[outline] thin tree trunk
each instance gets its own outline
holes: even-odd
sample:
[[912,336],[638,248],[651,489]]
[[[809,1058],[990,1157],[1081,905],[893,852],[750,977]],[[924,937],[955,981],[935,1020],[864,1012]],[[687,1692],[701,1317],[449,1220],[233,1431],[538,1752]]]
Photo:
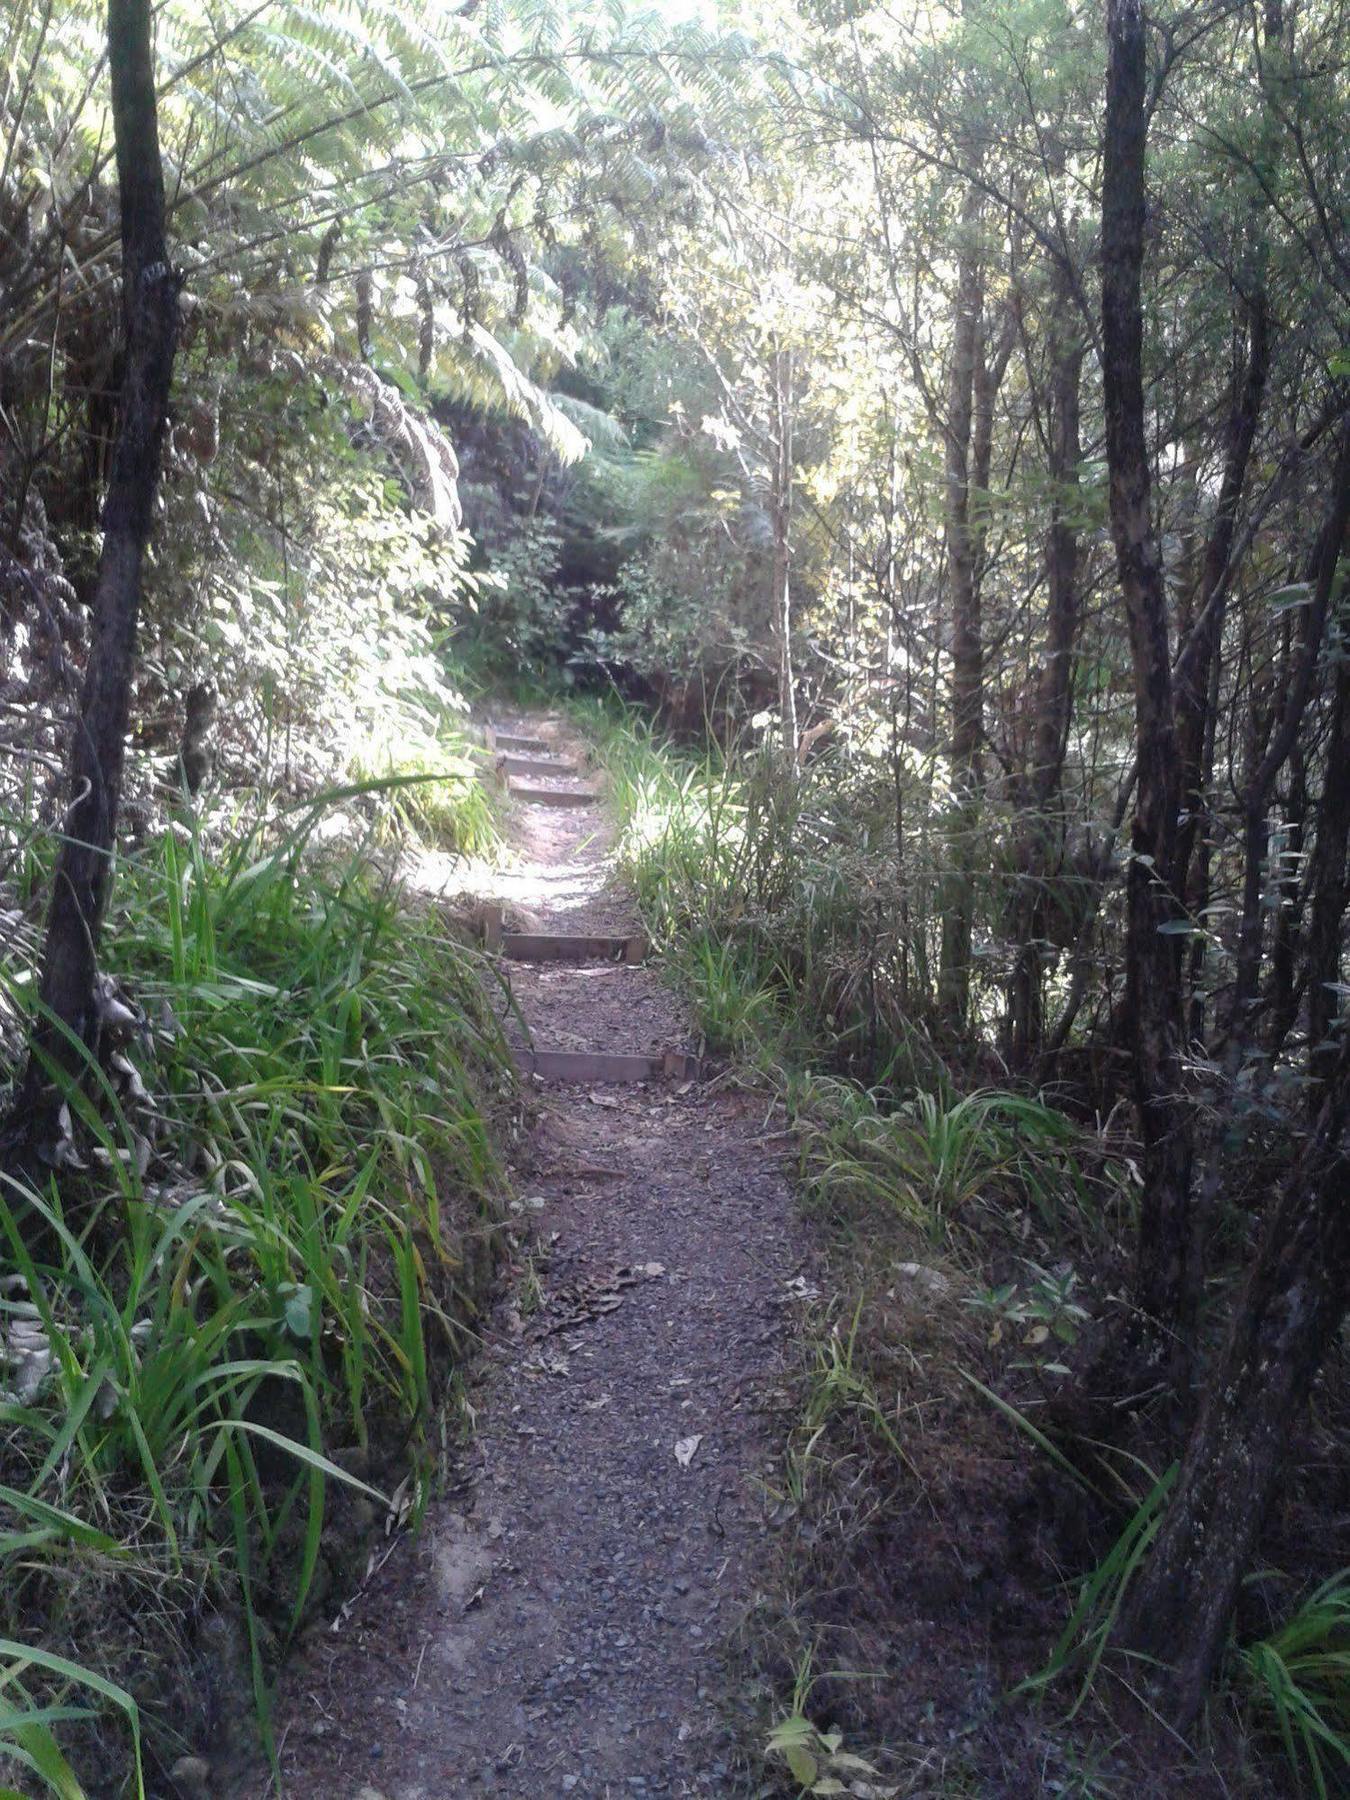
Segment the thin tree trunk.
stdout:
[[1285,834],[1280,868],[1275,884],[1280,901],[1276,912],[1271,953],[1271,971],[1263,1036],[1266,1055],[1278,1056],[1295,1021],[1298,1009],[1301,918],[1305,889],[1299,872],[1305,850],[1308,800],[1307,768],[1302,746],[1297,745],[1291,754],[1289,789],[1284,811]]
[[1132,656],[1136,719],[1137,784],[1127,891],[1126,1000],[1134,1054],[1135,1096],[1143,1148],[1139,1238],[1134,1283],[1138,1322],[1175,1384],[1187,1379],[1198,1297],[1199,1269],[1191,1218],[1192,1115],[1182,1086],[1183,1000],[1179,962],[1167,931],[1180,914],[1167,878],[1174,867],[1181,794],[1163,568],[1150,511],[1150,474],[1144,422],[1141,291],[1145,217],[1146,39],[1141,0],[1107,0],[1108,62],[1103,184],[1103,377],[1111,523]]
[[179,278],[169,263],[165,232],[165,198],[158,138],[149,0],[110,0],[108,18],[109,63],[121,216],[125,353],[120,416],[103,516],[103,542],[93,603],[92,631],[79,719],[75,724],[70,765],[71,794],[45,931],[39,996],[42,1012],[35,1029],[25,1086],[16,1111],[31,1148],[46,1148],[60,1094],[50,1075],[54,1067],[78,1075],[83,1059],[72,1038],[90,1054],[98,1051],[97,955],[112,873],[133,673],[144,552],[149,539],[177,336]]
[[1291,1425],[1300,1417],[1318,1369],[1344,1317],[1350,1281],[1350,1209],[1344,1202],[1350,1172],[1343,1146],[1350,1092],[1350,1049],[1346,1043],[1323,1093],[1316,1125],[1266,1227],[1260,1252],[1235,1311],[1219,1366],[1214,1371],[1158,1536],[1122,1611],[1117,1640],[1127,1650],[1153,1658],[1168,1671],[1157,1682],[1159,1700],[1170,1725],[1183,1734],[1194,1724],[1225,1641],[1237,1593],[1284,1469]]
[[780,348],[774,352],[773,369],[775,419],[771,497],[773,552],[771,563],[773,594],[774,628],[778,649],[778,688],[783,755],[789,771],[795,770],[798,756],[798,727],[792,641],[793,617],[791,579],[791,518],[793,495],[793,352]]
[[1243,898],[1229,1031],[1233,1039],[1245,1043],[1259,992],[1265,913],[1263,901],[1270,798],[1279,775],[1294,748],[1312,693],[1342,553],[1350,527],[1350,424],[1344,427],[1329,510],[1309,566],[1309,602],[1300,609],[1298,632],[1271,735],[1241,794],[1246,852]]
[[1208,772],[1206,755],[1212,679],[1217,663],[1230,581],[1229,560],[1236,531],[1237,517],[1268,379],[1271,354],[1268,309],[1264,288],[1258,288],[1248,304],[1246,365],[1242,379],[1236,385],[1227,429],[1223,472],[1219,494],[1204,553],[1194,625],[1176,671],[1177,740],[1182,764],[1183,817],[1178,833],[1176,867],[1171,876],[1178,892],[1193,897],[1205,883],[1205,872],[1190,873],[1198,842],[1204,844],[1207,804]]
[[[1343,654],[1337,661],[1331,729],[1326,750],[1322,797],[1317,811],[1316,832],[1307,878],[1310,901],[1306,946],[1308,999],[1309,1068],[1316,1081],[1312,1101],[1318,1104],[1320,1084],[1327,1080],[1338,1051],[1332,1035],[1337,1020],[1345,1012],[1342,989],[1342,922],[1350,893],[1347,881],[1347,847],[1350,837],[1350,658]],[[1350,552],[1343,535],[1342,559]]]
[[[1170,1723],[1183,1732],[1195,1721],[1224,1642],[1239,1587],[1283,1470],[1289,1435],[1343,1317],[1350,1292],[1350,1210],[1345,1201],[1350,1170],[1343,1138],[1350,1113],[1350,1038],[1332,1044],[1329,1031],[1346,901],[1346,851],[1350,828],[1350,784],[1339,778],[1350,746],[1350,687],[1343,668],[1338,673],[1326,782],[1310,879],[1313,885],[1309,962],[1310,987],[1327,997],[1309,1008],[1314,1022],[1312,1128],[1270,1220],[1187,1447],[1177,1487],[1149,1559],[1122,1612],[1118,1638],[1123,1647],[1161,1661],[1168,1671],[1156,1684]],[[1313,561],[1313,588],[1289,667],[1280,714],[1242,796],[1247,836],[1244,914],[1226,1053],[1230,1078],[1247,1033],[1260,965],[1261,876],[1266,844],[1266,801],[1305,714],[1329,601],[1350,533],[1350,432],[1348,426],[1339,453],[1330,507]]]
[[966,190],[961,212],[957,291],[946,422],[945,491],[947,556],[952,626],[952,724],[949,748],[951,796],[946,872],[943,884],[938,1006],[950,1031],[963,1035],[968,1021],[973,901],[972,847],[983,720],[983,654],[976,542],[971,516],[971,462],[976,372],[980,346],[983,301],[977,236],[982,200],[973,183]]
[[1053,338],[1046,462],[1052,488],[1051,511],[1044,552],[1048,595],[1044,664],[1038,685],[1032,739],[1032,766],[1024,794],[1023,857],[1018,871],[1026,885],[1014,918],[1015,958],[1009,993],[1010,1053],[1014,1069],[1026,1070],[1041,1053],[1044,1025],[1041,986],[1049,885],[1062,864],[1064,837],[1062,779],[1071,708],[1073,661],[1080,617],[1079,594],[1078,470],[1081,457],[1080,394],[1084,347],[1076,321],[1071,272],[1063,262],[1056,266],[1050,329]]

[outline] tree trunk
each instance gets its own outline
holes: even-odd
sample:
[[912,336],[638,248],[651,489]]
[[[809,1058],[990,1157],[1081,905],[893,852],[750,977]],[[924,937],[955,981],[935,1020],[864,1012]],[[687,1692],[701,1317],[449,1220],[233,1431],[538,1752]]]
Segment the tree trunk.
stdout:
[[71,798],[55,872],[43,946],[38,1017],[24,1089],[15,1113],[30,1146],[40,1152],[49,1145],[60,1097],[54,1073],[79,1074],[86,1053],[98,1054],[99,1022],[96,987],[98,945],[110,889],[132,683],[144,552],[149,538],[177,336],[179,277],[169,264],[165,233],[165,199],[158,138],[149,0],[110,0],[108,19],[109,62],[121,219],[125,353],[119,424],[103,518],[103,536],[86,673],[70,758]]
[[1308,567],[1309,599],[1299,610],[1298,634],[1291,651],[1269,738],[1241,793],[1245,856],[1243,892],[1232,999],[1227,1039],[1238,1054],[1249,1039],[1252,1016],[1258,1001],[1264,941],[1266,864],[1269,835],[1269,804],[1277,779],[1294,749],[1312,695],[1342,555],[1350,528],[1350,421],[1342,432],[1329,509]]
[[971,460],[976,368],[979,359],[983,300],[977,235],[981,208],[980,191],[968,185],[961,210],[957,292],[945,432],[945,496],[948,581],[951,601],[952,723],[949,750],[951,793],[946,875],[942,884],[942,922],[939,971],[939,1008],[948,1028],[957,1036],[964,1034],[968,1020],[973,903],[972,836],[975,826],[979,757],[983,724],[983,653],[976,541],[971,516]]
[[793,378],[792,351],[779,348],[774,354],[774,399],[775,421],[771,499],[773,548],[772,569],[774,626],[778,649],[778,687],[783,754],[788,771],[796,770],[798,751],[798,728],[792,641],[793,620],[791,586],[791,518],[793,495]]
[[1138,1324],[1174,1384],[1186,1380],[1198,1298],[1199,1270],[1191,1214],[1192,1116],[1182,1087],[1183,1000],[1180,965],[1168,930],[1180,917],[1168,877],[1174,866],[1181,784],[1174,715],[1167,609],[1162,563],[1150,513],[1150,475],[1144,420],[1141,289],[1145,214],[1146,42],[1141,0],[1108,0],[1108,61],[1103,180],[1103,378],[1111,524],[1131,649],[1136,721],[1137,781],[1127,893],[1126,1001],[1134,1055],[1135,1096],[1143,1146],[1139,1241],[1134,1282]]
[[1283,810],[1283,846],[1274,885],[1278,898],[1271,951],[1271,974],[1265,1008],[1264,1049],[1268,1058],[1279,1054],[1297,1017],[1299,991],[1299,959],[1303,889],[1299,871],[1305,848],[1308,796],[1306,766],[1301,746],[1296,746],[1290,760],[1289,790]]
[[1344,1201],[1350,1170],[1341,1140],[1346,1127],[1350,1084],[1350,1042],[1346,1043],[1322,1097],[1318,1119],[1266,1229],[1257,1260],[1234,1313],[1221,1361],[1215,1369],[1158,1536],[1122,1611],[1117,1639],[1124,1649],[1156,1659],[1167,1671],[1157,1683],[1159,1703],[1169,1723],[1182,1734],[1194,1724],[1225,1641],[1240,1584],[1282,1475],[1291,1426],[1300,1417],[1318,1368],[1344,1317],[1350,1281],[1350,1209]]
[[1012,1067],[1027,1070],[1041,1053],[1043,1033],[1042,976],[1048,907],[1054,903],[1048,889],[1062,863],[1064,836],[1062,776],[1070,720],[1073,661],[1080,617],[1079,594],[1078,470],[1081,457],[1080,394],[1084,346],[1076,322],[1071,270],[1064,261],[1056,266],[1050,328],[1053,344],[1050,380],[1046,465],[1052,488],[1051,510],[1044,554],[1048,597],[1044,660],[1037,691],[1032,737],[1032,764],[1022,797],[1025,810],[1019,875],[1026,886],[1014,914],[1015,961],[1009,991],[1009,1044]]
[[[1329,1080],[1338,1052],[1332,1035],[1343,1012],[1341,939],[1343,918],[1350,894],[1347,878],[1347,846],[1350,840],[1350,661],[1343,651],[1337,660],[1331,726],[1325,756],[1322,798],[1317,811],[1316,832],[1307,878],[1310,900],[1307,937],[1308,1032],[1310,1071],[1318,1084],[1312,1096],[1314,1107],[1320,1102],[1320,1085]],[[1345,539],[1346,513],[1342,512],[1342,561],[1350,551]],[[1350,430],[1347,426],[1346,443],[1350,448]]]
[[1236,383],[1228,425],[1220,490],[1206,544],[1192,630],[1176,672],[1177,739],[1182,765],[1182,798],[1185,811],[1179,830],[1173,880],[1178,892],[1194,898],[1205,883],[1205,871],[1191,872],[1197,844],[1204,844],[1207,809],[1208,768],[1206,754],[1213,673],[1217,664],[1231,574],[1228,566],[1236,529],[1238,511],[1267,384],[1270,362],[1268,307],[1264,288],[1259,288],[1248,303],[1246,364],[1242,379]]

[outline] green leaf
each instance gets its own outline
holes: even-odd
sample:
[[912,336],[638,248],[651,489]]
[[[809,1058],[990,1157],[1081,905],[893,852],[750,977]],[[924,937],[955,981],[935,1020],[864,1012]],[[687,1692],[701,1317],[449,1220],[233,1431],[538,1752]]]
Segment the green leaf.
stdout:
[[216,1422],[216,1429],[223,1431],[238,1430],[260,1438],[271,1443],[307,1465],[346,1485],[363,1492],[384,1506],[390,1505],[388,1497],[301,1442],[254,1421],[242,1419],[226,1419]]
[[[23,1668],[36,1666],[85,1688],[107,1700],[123,1712],[131,1729],[135,1763],[135,1793],[143,1800],[144,1788],[141,1757],[139,1711],[135,1701],[127,1691],[100,1674],[54,1653],[0,1637],[0,1657],[9,1658]],[[49,1732],[40,1727],[35,1734],[39,1756],[47,1758],[52,1769],[59,1773],[64,1761]],[[57,1789],[63,1800],[84,1800],[83,1791],[71,1773],[68,1787]],[[22,1747],[32,1759],[33,1746],[23,1742]],[[16,1743],[21,1743],[20,1729],[11,1734]]]
[[793,1744],[785,1748],[783,1753],[789,1769],[794,1778],[804,1787],[810,1788],[818,1779],[820,1771],[818,1762],[814,1755],[801,1744]]
[[297,1338],[306,1341],[312,1338],[314,1329],[314,1295],[312,1287],[308,1285],[285,1284],[280,1291],[283,1298],[283,1314],[287,1329]]

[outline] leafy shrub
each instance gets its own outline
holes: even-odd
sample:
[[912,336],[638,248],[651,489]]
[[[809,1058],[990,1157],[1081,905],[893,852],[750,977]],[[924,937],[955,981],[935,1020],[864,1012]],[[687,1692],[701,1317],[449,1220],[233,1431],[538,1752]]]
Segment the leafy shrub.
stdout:
[[[309,846],[318,808],[275,844],[239,820],[208,856],[200,833],[174,827],[129,871],[108,936],[147,1016],[97,1101],[72,1093],[71,1157],[59,1192],[13,1194],[0,1219],[15,1274],[0,1293],[10,1390],[0,1405],[0,1743],[59,1792],[73,1792],[55,1757],[106,1770],[120,1755],[98,1737],[121,1717],[143,1718],[152,1761],[172,1760],[176,1731],[202,1729],[187,1674],[203,1613],[242,1607],[253,1684],[262,1706],[276,1653],[332,1582],[327,1543],[337,1523],[336,1565],[413,1448],[413,1504],[426,1485],[417,1449],[433,1426],[445,1361],[487,1276],[501,1175],[493,1148],[493,1116],[512,1096],[507,1059],[474,956],[448,939],[434,918],[408,911],[366,851],[322,854]],[[46,1223],[40,1244],[18,1224],[25,1211]]]

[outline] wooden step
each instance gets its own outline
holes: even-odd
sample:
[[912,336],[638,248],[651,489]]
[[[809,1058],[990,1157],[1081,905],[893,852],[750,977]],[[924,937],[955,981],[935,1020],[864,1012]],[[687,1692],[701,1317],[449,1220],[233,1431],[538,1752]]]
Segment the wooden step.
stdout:
[[497,757],[496,768],[506,776],[575,776],[580,773],[574,764],[558,760],[553,760],[543,757],[508,754]]
[[598,804],[600,795],[592,790],[578,789],[545,788],[512,780],[508,782],[508,791],[512,797],[524,803],[557,807],[582,807]]
[[536,1075],[542,1079],[581,1083],[629,1083],[660,1080],[695,1080],[699,1073],[699,1058],[685,1052],[671,1051],[649,1054],[632,1054],[536,1049],[516,1052],[516,1064],[522,1075]]
[[649,948],[646,935],[617,936],[508,932],[499,934],[500,954],[509,959],[534,963],[580,963],[597,962],[638,964],[644,960]]
[[512,754],[538,755],[547,753],[550,748],[547,742],[539,738],[517,734],[489,725],[485,728],[485,737],[489,748]]

